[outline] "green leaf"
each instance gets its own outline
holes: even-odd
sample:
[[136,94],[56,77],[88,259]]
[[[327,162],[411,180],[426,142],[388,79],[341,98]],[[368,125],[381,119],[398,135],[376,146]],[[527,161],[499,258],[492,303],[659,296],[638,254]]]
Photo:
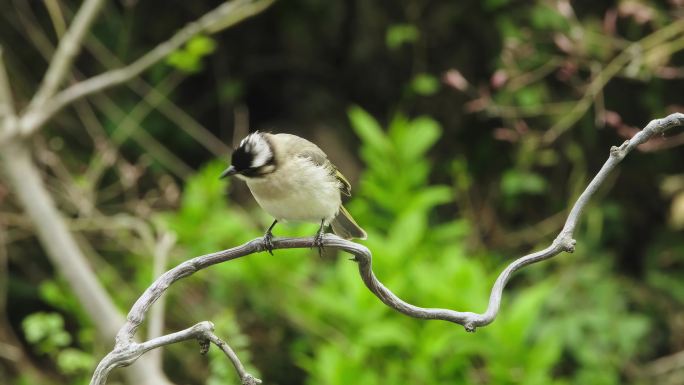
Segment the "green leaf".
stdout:
[[68,348],[61,351],[57,356],[57,365],[63,373],[73,375],[73,374],[89,372],[92,368],[94,364],[94,360],[93,356],[80,350],[72,348]]
[[201,62],[199,57],[182,50],[180,50],[171,53],[166,59],[166,63],[171,66],[179,70],[184,72],[193,73],[198,72],[201,68]]
[[434,206],[447,203],[451,201],[453,196],[453,190],[448,186],[433,185],[435,186],[426,187],[415,195],[414,196],[411,203],[411,207],[419,208],[423,210],[428,210],[434,208]]
[[189,40],[184,48],[179,49],[169,54],[166,59],[167,64],[181,71],[191,73],[199,72],[202,68],[202,58],[214,52],[216,48],[216,43],[212,38],[202,35],[198,35]]
[[482,2],[484,10],[495,10],[502,7],[506,5],[511,1],[509,0],[486,0]]
[[532,8],[531,15],[531,22],[534,27],[538,29],[543,29],[560,30],[564,31],[569,29],[569,25],[566,18],[556,10],[546,5],[541,5],[541,4]]
[[546,87],[542,84],[538,84],[536,85],[532,85],[525,87],[514,93],[515,98],[517,103],[521,106],[536,106],[543,103],[547,99],[548,93]]
[[216,48],[216,44],[215,40],[210,37],[202,35],[197,35],[188,42],[186,46],[186,50],[188,53],[193,54],[198,57],[202,57],[214,52]]
[[381,127],[375,118],[374,118],[364,110],[357,106],[353,106],[348,111],[348,115],[353,128],[356,133],[362,140],[367,145],[382,152],[388,152],[391,147],[390,143]]
[[51,352],[61,347],[68,346],[71,342],[71,337],[64,329],[64,321],[61,315],[57,313],[48,313],[41,312],[34,313],[26,317],[22,322],[22,328],[27,341],[38,347],[38,350],[44,353]]
[[403,333],[405,326],[397,321],[388,320],[384,320],[372,326],[370,325],[362,328],[359,333],[358,341],[365,346],[372,347],[383,347],[385,346],[410,348],[414,343],[411,338]]
[[411,89],[417,94],[424,96],[432,95],[437,92],[440,86],[439,80],[435,77],[429,74],[422,73],[416,75],[412,80],[410,84]]
[[414,25],[408,24],[396,24],[389,27],[386,33],[386,44],[389,49],[395,50],[404,44],[410,43],[414,43],[418,38],[420,34],[419,30]]
[[537,174],[532,172],[515,170],[508,170],[503,176],[501,183],[501,187],[502,191],[505,195],[512,196],[523,194],[542,194],[547,190],[548,184],[544,178]]
[[399,144],[402,156],[406,159],[415,159],[424,155],[437,141],[441,135],[441,128],[438,122],[431,118],[423,116],[417,118],[410,122],[408,131]]

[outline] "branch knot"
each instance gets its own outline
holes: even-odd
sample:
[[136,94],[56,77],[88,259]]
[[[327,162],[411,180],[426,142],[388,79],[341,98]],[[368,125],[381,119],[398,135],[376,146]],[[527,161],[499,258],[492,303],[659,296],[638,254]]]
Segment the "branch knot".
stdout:
[[575,250],[576,240],[572,238],[571,234],[562,233],[556,238],[555,243],[557,244],[561,247],[562,251],[568,252],[569,253],[573,253]]
[[623,144],[618,147],[619,146],[612,146],[610,150],[610,157],[615,158],[618,160],[621,160],[626,156],[627,152],[626,150],[630,143],[630,140],[626,140]]
[[245,376],[241,378],[241,383],[244,385],[258,385],[262,383],[263,382],[259,379],[255,377],[250,374],[246,374]]

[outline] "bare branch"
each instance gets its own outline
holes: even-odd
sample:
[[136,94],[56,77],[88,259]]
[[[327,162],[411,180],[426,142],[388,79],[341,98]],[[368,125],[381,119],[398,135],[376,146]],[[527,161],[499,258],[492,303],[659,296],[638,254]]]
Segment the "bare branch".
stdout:
[[[65,279],[94,324],[98,333],[105,338],[112,338],[123,320],[123,316],[99,282],[82,251],[79,247],[43,183],[40,173],[34,163],[26,143],[17,140],[0,147],[0,165],[4,168],[8,184],[12,188],[35,228],[35,232],[51,262]],[[159,367],[155,367],[146,359],[142,365],[138,365],[127,372],[131,383],[151,383],[163,385],[169,384]]]
[[203,321],[187,329],[174,333],[152,339],[143,343],[136,343],[134,342],[117,347],[100,361],[91,380],[90,385],[104,385],[110,372],[115,368],[130,365],[142,355],[151,350],[159,348],[163,346],[194,339],[199,340],[201,347],[201,353],[206,353],[209,347],[209,343],[213,343],[224,352],[225,355],[230,359],[236,370],[243,385],[256,385],[261,383],[261,381],[247,372],[237,356],[229,346],[217,336],[213,332],[214,326],[211,322]]
[[12,95],[12,91],[4,61],[4,51],[0,45],[0,144],[9,139],[13,135],[16,128],[16,121],[17,123],[14,101]]
[[52,199],[43,185],[39,172],[34,164],[29,151],[23,143],[13,143],[2,150],[4,157],[2,164],[6,172],[9,184],[13,187],[17,198],[22,204],[28,215],[36,227],[36,233],[41,240],[53,264],[72,286],[75,294],[86,309],[103,336],[112,335],[116,330],[121,316],[112,303],[87,264],[86,259],[68,232],[68,227],[58,212]]
[[67,75],[76,56],[80,50],[82,41],[96,18],[105,0],[86,0],[79,9],[65,35],[60,41],[56,51],[51,60],[41,85],[31,101],[27,111],[40,110],[57,91]]
[[14,102],[7,72],[4,61],[4,51],[0,45],[0,117],[4,117],[10,115],[14,115],[15,113]]
[[200,33],[213,33],[238,23],[260,12],[272,4],[274,0],[235,0],[224,3],[195,21],[188,24],[168,40],[162,43],[134,62],[124,67],[106,72],[75,84],[58,93],[41,109],[29,109],[22,119],[22,132],[27,135],[35,131],[58,111],[80,98],[129,81],[168,56],[172,52],[180,47],[193,37]]
[[[525,266],[548,259],[562,252],[573,252],[575,247],[573,234],[582,212],[593,195],[605,180],[607,176],[628,153],[651,137],[677,126],[684,126],[684,113],[675,113],[663,119],[653,120],[631,140],[625,142],[619,147],[612,147],[609,158],[578,199],[570,212],[563,228],[551,245],[544,249],[519,258],[508,265],[499,275],[492,288],[487,309],[484,313],[462,312],[449,309],[418,307],[402,300],[382,284],[376,277],[372,269],[372,255],[369,249],[362,245],[343,239],[331,234],[325,234],[323,241],[325,247],[340,249],[355,256],[353,260],[357,262],[361,278],[370,291],[388,306],[413,318],[443,320],[463,325],[467,331],[474,332],[476,328],[490,324],[498,314],[503,291],[512,274]],[[128,364],[145,352],[146,347],[155,347],[195,337],[200,334],[206,336],[193,328],[207,330],[209,323],[200,323],[185,331],[158,338],[138,345],[134,340],[135,333],[142,323],[149,309],[173,283],[194,273],[210,266],[266,250],[262,238],[257,238],[241,246],[193,258],[184,262],[160,276],[141,296],[132,307],[127,317],[127,321],[117,333],[115,349],[101,361],[94,375],[91,385],[103,385],[110,370],[116,367]],[[283,238],[273,240],[273,249],[310,248],[314,246],[314,238]],[[244,369],[240,369],[239,361],[232,350],[221,348],[232,361],[245,385]],[[222,341],[209,337],[205,337],[219,346],[223,346]]]
[[207,338],[219,348],[220,348],[233,364],[237,372],[243,385],[257,385],[262,383],[262,381],[248,373],[235,353],[228,344],[223,341],[214,334],[212,333],[207,333]]

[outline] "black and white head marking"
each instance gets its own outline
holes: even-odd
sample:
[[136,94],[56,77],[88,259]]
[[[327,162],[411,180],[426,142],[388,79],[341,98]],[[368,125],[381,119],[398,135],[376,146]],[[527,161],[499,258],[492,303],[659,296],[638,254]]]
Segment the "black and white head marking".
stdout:
[[273,153],[270,145],[262,134],[256,131],[241,141],[240,146],[244,148],[246,152],[253,155],[250,166],[252,168],[258,168],[266,165],[273,157]]
[[275,160],[271,144],[267,138],[261,133],[256,131],[243,139],[236,150],[232,153],[232,166],[234,166],[238,175],[242,175],[246,177],[258,177],[275,171]]

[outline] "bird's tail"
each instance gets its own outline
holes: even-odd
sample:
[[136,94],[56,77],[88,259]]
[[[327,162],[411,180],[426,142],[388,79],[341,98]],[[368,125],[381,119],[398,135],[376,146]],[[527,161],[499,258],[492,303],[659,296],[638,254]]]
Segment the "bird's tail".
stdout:
[[362,240],[367,238],[367,234],[354,220],[346,209],[342,206],[341,206],[338,214],[331,223],[332,229],[334,233],[342,238],[347,239],[357,238]]

